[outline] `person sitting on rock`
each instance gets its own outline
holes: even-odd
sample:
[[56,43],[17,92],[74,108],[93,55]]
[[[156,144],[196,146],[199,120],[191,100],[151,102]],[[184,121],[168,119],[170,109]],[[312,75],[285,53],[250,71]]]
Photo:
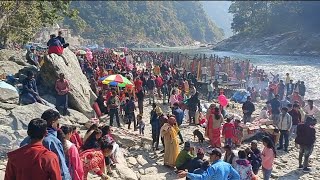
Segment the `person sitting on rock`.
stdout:
[[32,46],[31,45],[30,50],[27,51],[26,58],[28,63],[37,67],[38,68],[40,68],[39,61],[38,62],[38,57],[35,53],[35,48],[36,47]]
[[69,46],[69,43],[66,43],[64,37],[62,37],[62,31],[58,31],[58,36],[56,37],[61,43],[63,47],[64,48],[65,48]]
[[68,63],[65,58],[62,54],[63,54],[63,46],[59,40],[56,36],[57,35],[54,34],[50,35],[50,39],[47,43],[48,49],[48,53],[49,55],[53,53],[58,55],[62,57],[66,65],[68,65]]
[[188,172],[193,172],[193,174],[195,170],[202,167],[202,164],[205,162],[203,161],[204,155],[204,150],[201,148],[199,148],[197,152],[197,156],[190,161],[188,168]]
[[32,103],[38,102],[44,104],[44,103],[38,93],[38,91],[35,79],[34,78],[34,74],[32,71],[28,71],[26,74],[27,76],[23,81],[22,83],[23,87],[21,94],[21,103],[25,105],[30,104],[34,104]]
[[63,115],[67,115],[68,111],[67,112],[68,104],[68,93],[70,90],[69,81],[65,79],[65,77],[64,73],[60,73],[59,75],[59,79],[56,81],[55,86],[55,90],[57,91],[56,104],[57,109],[60,109],[62,106],[62,113]]
[[184,149],[181,151],[180,152],[178,156],[177,157],[175,164],[176,164],[176,168],[179,170],[184,170],[189,168],[190,161],[193,159],[194,147],[191,147],[191,144],[188,140],[184,145]]

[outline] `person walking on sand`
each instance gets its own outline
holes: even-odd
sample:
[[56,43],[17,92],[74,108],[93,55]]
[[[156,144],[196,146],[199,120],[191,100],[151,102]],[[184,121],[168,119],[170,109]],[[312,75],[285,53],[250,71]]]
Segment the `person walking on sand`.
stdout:
[[281,112],[280,110],[281,104],[279,100],[279,95],[276,95],[275,98],[274,98],[271,100],[267,102],[267,103],[271,105],[271,119],[273,120],[273,124],[276,125],[277,125],[280,119],[280,112]]
[[[179,128],[181,124],[182,124],[184,116],[184,113],[182,109],[180,109],[179,105],[177,102],[172,105],[174,106],[173,109],[172,114],[174,115],[177,121],[178,126]],[[183,137],[181,133],[181,131],[179,131],[178,134],[180,139],[180,143],[178,144],[183,144],[184,142]]]
[[[303,168],[303,171],[306,172],[310,172],[311,170],[312,169],[308,168],[309,158],[313,150],[314,145],[316,138],[316,131],[314,127],[315,123],[316,123],[316,119],[312,117],[307,117],[304,124],[299,124],[297,127],[297,136],[294,142],[300,145],[299,158],[298,157],[299,163],[299,168]],[[302,165],[302,159],[304,156],[304,161]]]
[[4,180],[34,180],[39,179],[62,180],[59,164],[59,160],[57,156],[54,152],[49,151],[46,147],[43,146],[43,140],[46,135],[47,131],[47,123],[45,120],[37,118],[30,121],[28,125],[28,129],[27,132],[30,138],[30,143],[27,145],[15,150],[8,153],[8,160]]
[[110,121],[110,126],[113,126],[113,121],[115,115],[116,119],[118,127],[121,127],[119,117],[119,112],[118,108],[119,110],[120,101],[115,91],[112,91],[112,95],[109,99],[107,103],[109,111]]

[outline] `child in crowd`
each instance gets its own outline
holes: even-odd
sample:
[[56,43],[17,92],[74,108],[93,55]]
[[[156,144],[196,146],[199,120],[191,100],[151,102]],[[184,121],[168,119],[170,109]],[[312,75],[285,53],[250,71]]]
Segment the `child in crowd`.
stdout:
[[140,135],[144,135],[144,132],[145,124],[142,119],[142,115],[138,114],[137,117],[137,128],[139,129],[139,133]]
[[242,142],[243,134],[243,130],[242,126],[240,126],[241,121],[239,119],[235,119],[234,121],[234,125],[235,129],[234,138],[233,138],[235,146],[240,147],[240,146]]
[[228,117],[226,121],[227,121],[223,126],[222,130],[222,134],[225,138],[225,145],[230,145],[228,146],[232,147],[232,140],[234,137],[235,131],[235,127],[233,123],[231,123],[232,117]]

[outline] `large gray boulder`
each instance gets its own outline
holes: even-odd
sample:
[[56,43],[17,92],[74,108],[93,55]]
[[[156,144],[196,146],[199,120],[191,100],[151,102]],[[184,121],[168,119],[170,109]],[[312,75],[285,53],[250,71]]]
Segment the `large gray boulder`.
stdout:
[[19,95],[17,91],[9,90],[11,89],[1,88],[0,86],[0,101],[1,103],[5,103],[18,104],[19,100]]
[[30,121],[31,120],[35,118],[40,118],[43,112],[49,109],[52,109],[49,107],[39,103],[35,103],[31,104],[22,106],[19,106],[11,110],[11,112],[10,116],[13,117],[13,129],[17,130],[24,129],[26,128]]
[[4,74],[9,75],[7,74],[12,74],[14,75],[18,73],[20,69],[21,69],[25,66],[18,65],[17,63],[9,61],[0,61],[0,74]]
[[91,106],[96,98],[96,96],[91,89],[88,81],[84,74],[83,74],[76,56],[73,52],[66,48],[64,51],[63,55],[68,63],[68,67],[64,62],[63,58],[55,54],[46,55],[44,59],[45,60],[40,72],[43,82],[41,86],[49,92],[54,92],[55,90],[54,86],[59,74],[64,73],[66,78],[70,83],[71,90],[69,94],[69,104],[70,108],[74,109],[84,114],[89,118],[93,115],[92,114],[93,110]]

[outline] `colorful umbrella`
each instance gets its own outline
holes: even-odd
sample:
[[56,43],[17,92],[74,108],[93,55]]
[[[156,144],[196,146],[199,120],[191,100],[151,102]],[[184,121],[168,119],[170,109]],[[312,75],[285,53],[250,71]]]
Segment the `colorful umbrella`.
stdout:
[[102,81],[106,83],[106,84],[114,81],[118,83],[123,83],[127,78],[124,77],[120,74],[112,74],[114,75],[110,75],[106,77],[106,78]]
[[[133,86],[133,85],[130,80],[126,79],[128,78],[121,76],[123,75],[119,75],[122,77],[113,76],[115,75],[111,75],[107,77],[101,82],[104,84],[109,84],[109,85],[122,87]],[[122,80],[119,79],[122,78]],[[113,79],[115,80],[110,80]]]

